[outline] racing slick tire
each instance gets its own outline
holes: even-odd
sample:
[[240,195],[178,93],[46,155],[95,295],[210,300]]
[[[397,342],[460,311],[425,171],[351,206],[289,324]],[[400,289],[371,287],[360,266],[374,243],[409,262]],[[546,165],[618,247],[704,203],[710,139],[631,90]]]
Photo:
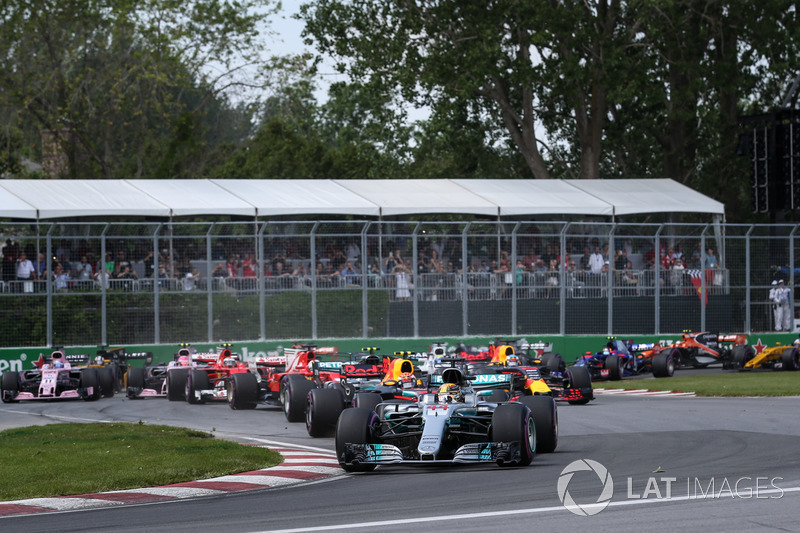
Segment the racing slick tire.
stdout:
[[[592,387],[591,375],[586,367],[580,366],[573,366],[566,369],[565,374],[572,388],[578,388],[583,389]],[[571,405],[582,405],[587,404],[594,397],[590,396],[577,400],[570,400],[567,402]]]
[[509,394],[507,391],[499,389],[493,389],[488,394],[478,397],[483,401],[495,403],[500,403],[509,401]]
[[[18,401],[10,397],[15,397],[19,391],[19,377],[18,372],[12,371],[7,371],[2,374],[0,385],[0,397],[2,398],[2,402],[7,403],[15,403]],[[8,399],[6,392],[10,393]]]
[[126,394],[129,399],[134,399],[138,398],[137,394],[130,389],[143,389],[145,385],[145,378],[146,372],[144,368],[134,367],[136,368],[130,368],[127,373],[127,385],[128,389]]
[[545,395],[535,395],[520,398],[520,402],[529,407],[533,416],[536,433],[536,453],[553,453],[557,447],[558,439],[558,419],[556,403],[553,397]]
[[377,465],[371,464],[354,464],[348,465],[344,463],[345,444],[349,443],[354,444],[370,444],[373,440],[374,429],[378,423],[378,416],[372,409],[362,408],[344,409],[337,420],[335,432],[335,449],[340,466],[347,472],[368,472],[374,470]]
[[624,367],[623,369],[624,362],[623,358],[612,354],[607,357],[605,361],[605,367],[608,371],[609,381],[618,381],[622,379],[624,372]]
[[197,397],[196,392],[211,389],[208,374],[208,373],[202,370],[190,369],[186,378],[185,393],[186,401],[190,404],[197,404],[204,403],[203,399]]
[[230,379],[226,384],[227,400],[230,408],[236,410],[251,410],[256,408],[258,401],[258,395],[259,391],[257,377],[253,374],[248,372],[246,373],[237,373],[231,374]]
[[382,403],[382,398],[380,394],[376,393],[366,392],[356,393],[354,396],[352,406],[358,408],[367,408],[373,410],[375,410],[378,404]]
[[114,373],[114,368],[108,366],[97,369],[99,386],[100,388],[102,397],[113,397],[115,392],[114,385],[115,378]]
[[733,362],[734,368],[743,369],[748,362],[755,357],[755,351],[750,345],[738,345],[733,347],[731,354],[731,358]]
[[670,377],[674,376],[675,362],[672,349],[667,351],[663,351],[654,356],[652,362],[652,372],[654,377],[659,378],[666,377]]
[[344,409],[344,396],[341,390],[333,388],[315,388],[310,390],[307,396],[306,415],[306,425],[309,436],[314,437],[330,437],[334,436],[336,426],[339,416]]
[[784,349],[781,356],[782,370],[793,371],[800,370],[800,350],[792,347]]
[[93,390],[92,394],[84,393],[83,399],[86,401],[93,401],[98,400],[101,396],[101,389],[99,385],[98,371],[94,368],[83,368],[80,373],[80,382],[79,387],[85,389],[92,387]]
[[305,410],[307,402],[307,396],[310,391],[316,387],[316,383],[301,376],[296,376],[301,379],[283,379],[281,383],[281,399],[285,416],[288,422],[302,422],[305,418]]
[[524,404],[512,402],[513,403],[502,404],[497,407],[492,416],[492,441],[497,442],[519,442],[520,459],[518,463],[510,461],[498,461],[499,466],[528,466],[532,461],[536,450],[537,440],[535,423],[530,409]]
[[172,369],[168,370],[166,378],[166,387],[167,397],[169,401],[185,401],[185,391],[189,368],[181,368],[179,369]]
[[549,369],[551,373],[558,372],[563,372],[565,367],[562,357],[560,353],[547,353],[542,355],[541,360],[541,365]]

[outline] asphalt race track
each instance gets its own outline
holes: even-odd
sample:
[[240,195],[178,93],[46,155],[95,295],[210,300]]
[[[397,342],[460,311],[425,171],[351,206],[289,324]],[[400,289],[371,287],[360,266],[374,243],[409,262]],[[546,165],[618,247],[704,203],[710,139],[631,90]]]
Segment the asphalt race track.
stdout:
[[[603,395],[587,406],[559,406],[560,440],[556,454],[539,454],[528,468],[500,468],[493,465],[450,467],[382,467],[370,474],[347,475],[287,487],[162,503],[121,505],[109,508],[0,518],[0,531],[43,531],[197,532],[326,531],[407,531],[412,528],[451,531],[563,531],[574,527],[597,531],[643,531],[707,530],[711,531],[798,530],[797,509],[800,505],[800,398],[725,398],[647,397]],[[245,442],[252,439],[333,450],[333,440],[307,438],[303,424],[288,424],[280,411],[261,408],[254,411],[233,411],[225,404],[190,405],[158,399],[132,401],[119,396],[94,402],[34,402],[0,405],[0,428],[67,421],[125,421],[193,427]],[[559,498],[559,479],[563,495],[580,516],[566,509]],[[572,463],[584,468],[561,474]]]

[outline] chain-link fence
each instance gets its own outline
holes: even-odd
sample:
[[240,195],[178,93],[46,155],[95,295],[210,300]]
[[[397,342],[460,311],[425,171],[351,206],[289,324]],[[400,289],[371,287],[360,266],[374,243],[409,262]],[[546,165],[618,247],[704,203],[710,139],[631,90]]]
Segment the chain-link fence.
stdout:
[[695,330],[745,332],[795,329],[793,288],[798,267],[796,226],[646,224],[551,222],[421,222],[319,221],[259,222],[229,223],[80,223],[0,224],[3,269],[0,284],[2,347],[18,346],[170,343],[233,340],[562,334],[659,334]]

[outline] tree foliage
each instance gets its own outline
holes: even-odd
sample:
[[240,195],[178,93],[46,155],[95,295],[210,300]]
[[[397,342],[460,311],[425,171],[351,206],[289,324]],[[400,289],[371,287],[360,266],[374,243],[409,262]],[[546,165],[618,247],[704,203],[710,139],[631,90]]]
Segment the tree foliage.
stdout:
[[[259,85],[259,78],[247,75],[247,67],[259,60],[261,23],[275,10],[270,0],[217,1],[139,0],[5,0],[0,9],[0,108],[17,112],[14,126],[24,131],[29,145],[43,137],[43,160],[51,153],[64,153],[65,160],[53,166],[57,173],[74,178],[188,177],[200,170],[207,143],[224,125],[237,132],[248,119],[225,98],[232,88]],[[47,139],[53,138],[56,148],[48,146]]]

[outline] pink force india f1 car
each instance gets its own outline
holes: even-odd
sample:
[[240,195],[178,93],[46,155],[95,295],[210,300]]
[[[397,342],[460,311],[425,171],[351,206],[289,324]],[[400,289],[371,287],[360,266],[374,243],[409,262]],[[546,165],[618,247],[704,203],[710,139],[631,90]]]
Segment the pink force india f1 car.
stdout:
[[48,355],[42,355],[34,364],[36,368],[19,372],[13,371],[7,371],[2,374],[0,393],[5,404],[22,400],[51,399],[80,399],[91,401],[99,399],[101,395],[97,369],[89,367],[73,368],[73,364],[78,365],[86,365],[88,361],[88,355],[72,356],[72,360],[61,351],[57,350]]

